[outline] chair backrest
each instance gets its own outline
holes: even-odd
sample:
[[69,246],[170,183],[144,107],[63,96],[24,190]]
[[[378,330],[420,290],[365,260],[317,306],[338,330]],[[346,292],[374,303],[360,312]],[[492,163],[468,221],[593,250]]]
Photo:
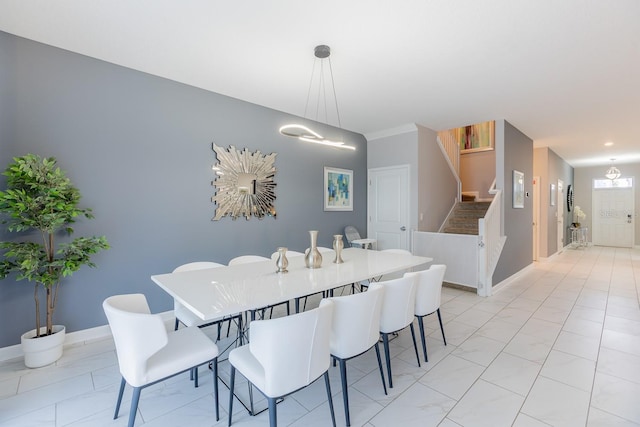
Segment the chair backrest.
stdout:
[[[177,267],[173,271],[173,273],[181,272],[198,270],[212,268],[224,267],[224,265],[218,263],[206,261],[200,261],[198,262],[194,262],[183,264]],[[184,306],[180,303],[174,299],[174,311],[180,310]]]
[[223,267],[225,265],[218,263],[206,261],[201,261],[199,262],[192,262],[180,265],[173,270],[174,273],[179,272],[198,270],[203,269]]
[[251,322],[251,330],[250,351],[263,367],[265,372],[265,379],[264,392],[271,397],[279,397],[299,389],[311,383],[329,369],[330,359],[329,342],[330,338],[333,302],[326,300],[322,300],[318,308],[298,314],[275,319],[255,321]]
[[344,230],[345,237],[349,246],[351,246],[353,240],[361,239],[361,237],[357,229],[353,226],[346,226]]
[[[290,257],[304,255],[304,253],[290,250],[287,250],[286,253],[286,257],[288,258]],[[278,258],[279,254],[277,251],[271,254],[271,260],[276,261]]]
[[145,297],[142,293],[111,296],[103,301],[103,308],[113,335],[121,374],[130,385],[135,387],[146,385],[146,368],[148,359],[167,344],[168,338],[164,323],[160,315],[151,314]]
[[429,269],[421,271],[406,273],[405,276],[412,276],[416,278],[416,291],[415,314],[421,316],[431,314],[439,308],[441,303],[441,293],[442,285],[446,269],[446,265],[440,264],[433,264]]
[[244,256],[239,256],[232,259],[228,262],[229,267],[230,266],[237,265],[246,263],[250,263],[270,260],[270,259],[262,256],[254,255],[242,255]]
[[373,346],[379,340],[379,328],[384,289],[382,285],[376,283],[370,285],[367,291],[351,295],[329,298],[333,303],[333,316],[330,346],[331,354],[337,357],[344,359],[359,355]]
[[384,287],[384,293],[380,323],[380,332],[389,333],[397,331],[409,325],[414,320],[414,315],[416,288],[416,282],[415,277],[405,275],[401,278],[378,283]]

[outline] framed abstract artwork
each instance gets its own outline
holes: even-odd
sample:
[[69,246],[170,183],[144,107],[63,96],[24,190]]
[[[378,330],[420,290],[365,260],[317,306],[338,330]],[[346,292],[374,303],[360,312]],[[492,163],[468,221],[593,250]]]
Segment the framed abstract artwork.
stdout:
[[512,208],[524,208],[524,198],[525,194],[524,189],[524,173],[513,169],[513,197]]
[[353,170],[348,170],[329,167],[324,167],[324,211],[353,211]]
[[460,153],[464,154],[482,151],[493,150],[495,145],[495,121],[488,121],[481,123],[453,129],[451,131],[458,142],[460,149]]

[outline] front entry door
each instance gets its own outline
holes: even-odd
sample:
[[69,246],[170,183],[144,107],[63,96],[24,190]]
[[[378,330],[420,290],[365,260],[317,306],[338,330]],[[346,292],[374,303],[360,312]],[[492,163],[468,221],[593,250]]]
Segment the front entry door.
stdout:
[[369,174],[368,199],[368,228],[367,237],[377,239],[377,250],[397,248],[409,250],[409,235],[410,231],[409,216],[409,165],[393,167],[370,169]]
[[593,204],[593,218],[592,222],[593,230],[593,245],[620,247],[633,247],[634,226],[633,222],[634,214],[633,188],[608,188],[606,189],[594,189],[592,194]]

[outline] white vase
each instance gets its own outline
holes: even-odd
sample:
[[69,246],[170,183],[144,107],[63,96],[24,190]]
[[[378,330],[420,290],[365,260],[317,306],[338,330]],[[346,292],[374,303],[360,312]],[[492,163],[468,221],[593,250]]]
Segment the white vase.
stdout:
[[[45,366],[53,363],[61,357],[63,352],[63,346],[65,338],[65,327],[61,325],[53,325],[53,335],[42,335],[36,339],[36,330],[34,329],[21,335],[21,342],[24,355],[24,364],[29,368],[36,368]],[[40,327],[41,334],[46,332],[46,327]]]

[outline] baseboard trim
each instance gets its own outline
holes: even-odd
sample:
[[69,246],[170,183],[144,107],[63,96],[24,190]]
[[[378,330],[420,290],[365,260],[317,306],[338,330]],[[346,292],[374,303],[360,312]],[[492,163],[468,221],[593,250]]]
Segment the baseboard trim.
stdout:
[[517,280],[524,275],[528,273],[536,267],[533,262],[522,269],[492,287],[492,295],[493,295]]
[[[111,331],[108,325],[101,326],[90,328],[69,333],[66,333],[65,338],[64,347],[81,344],[86,344],[98,340],[102,340],[111,337]],[[24,356],[21,345],[19,344],[0,348],[0,362],[2,362],[18,358],[23,358]],[[175,318],[172,311],[168,311],[166,312],[159,313],[168,328],[173,329],[173,323]]]

